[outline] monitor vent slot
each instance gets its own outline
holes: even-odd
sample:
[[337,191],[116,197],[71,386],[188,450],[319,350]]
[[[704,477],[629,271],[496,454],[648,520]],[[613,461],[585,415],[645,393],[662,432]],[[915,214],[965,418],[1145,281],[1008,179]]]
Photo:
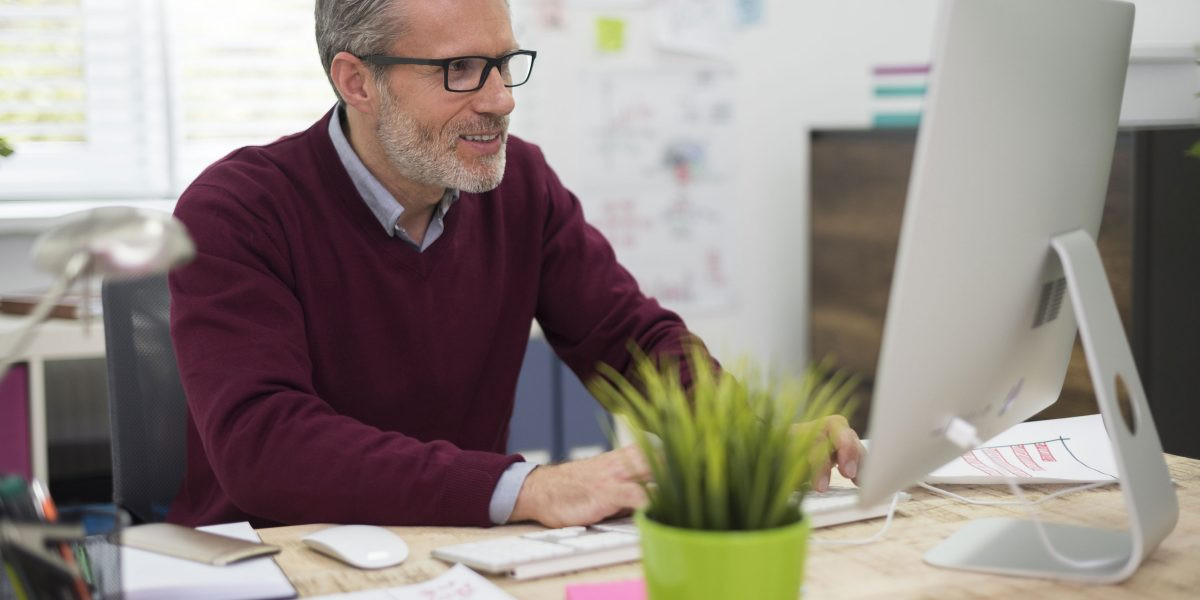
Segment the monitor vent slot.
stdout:
[[1043,284],[1033,325],[1034,328],[1053,321],[1058,318],[1066,293],[1066,281],[1065,276]]

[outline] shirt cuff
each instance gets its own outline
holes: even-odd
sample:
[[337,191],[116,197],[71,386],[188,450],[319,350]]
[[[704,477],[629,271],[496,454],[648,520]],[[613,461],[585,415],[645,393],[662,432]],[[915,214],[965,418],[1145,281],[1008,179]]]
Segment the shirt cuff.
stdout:
[[516,462],[507,467],[499,479],[492,495],[489,506],[489,516],[493,524],[500,525],[507,523],[515,506],[516,501],[524,481],[530,472],[539,465],[535,463],[525,462]]

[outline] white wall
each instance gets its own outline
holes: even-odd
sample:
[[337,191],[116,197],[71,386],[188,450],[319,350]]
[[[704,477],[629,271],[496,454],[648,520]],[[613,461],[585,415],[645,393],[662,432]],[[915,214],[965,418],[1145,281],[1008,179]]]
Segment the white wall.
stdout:
[[[882,63],[924,63],[929,61],[940,0],[829,0],[793,3],[768,0],[769,5],[797,12],[806,26],[797,31],[793,43],[812,59],[803,65],[816,93],[806,105],[805,118],[816,126],[856,126],[865,123],[870,107],[871,66]],[[1195,0],[1129,0],[1136,6],[1133,46],[1168,45],[1200,46],[1200,3]],[[787,44],[787,38],[774,37],[778,43]]]
[[0,294],[15,292],[29,292],[47,287],[50,283],[49,278],[35,270],[28,259],[30,249],[36,236],[30,233],[9,233],[0,235]]

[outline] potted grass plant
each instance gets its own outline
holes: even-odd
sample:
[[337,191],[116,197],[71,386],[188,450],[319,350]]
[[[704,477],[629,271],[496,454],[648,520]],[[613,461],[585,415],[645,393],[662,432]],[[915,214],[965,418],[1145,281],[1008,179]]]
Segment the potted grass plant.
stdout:
[[599,401],[627,425],[646,458],[654,481],[645,485],[649,504],[634,516],[640,531],[647,591],[651,600],[738,598],[794,600],[800,594],[809,527],[799,505],[815,474],[827,461],[833,446],[824,432],[823,419],[847,412],[858,379],[832,370],[827,362],[808,369],[803,376],[770,384],[756,384],[760,378],[745,373],[741,376],[714,367],[697,347],[684,365],[655,362],[635,350],[635,368],[629,379],[604,364],[589,386]]

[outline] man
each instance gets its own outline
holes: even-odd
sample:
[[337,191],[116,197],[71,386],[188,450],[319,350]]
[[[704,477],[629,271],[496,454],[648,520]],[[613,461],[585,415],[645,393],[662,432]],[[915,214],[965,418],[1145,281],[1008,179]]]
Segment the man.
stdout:
[[[623,448],[588,459],[536,469],[504,451],[516,382],[533,318],[564,362],[586,380],[600,361],[625,370],[630,340],[654,355],[680,357],[689,334],[679,318],[643,295],[600,234],[585,223],[577,199],[563,187],[536,147],[506,134],[514,103],[509,87],[524,83],[535,57],[517,47],[504,0],[317,0],[317,45],[340,104],[310,129],[262,147],[242,148],[207,169],[180,198],[176,213],[197,239],[198,259],[171,277],[173,336],[190,410],[187,471],[168,519],[189,525],[249,519],[256,526],[311,522],[479,525],[531,520],[554,526],[592,523],[642,504],[647,470],[635,447]],[[859,450],[857,439],[843,422],[833,421],[841,470],[852,477]]]

